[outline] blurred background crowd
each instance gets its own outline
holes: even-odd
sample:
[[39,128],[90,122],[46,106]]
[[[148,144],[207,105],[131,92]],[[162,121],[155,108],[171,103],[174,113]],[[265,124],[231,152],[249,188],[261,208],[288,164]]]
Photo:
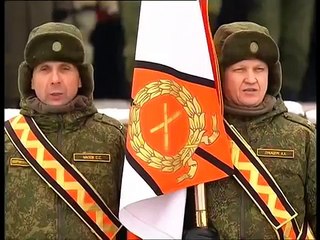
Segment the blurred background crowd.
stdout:
[[[55,21],[71,23],[77,26],[83,33],[88,57],[87,61],[93,64],[95,71],[95,85],[94,96],[95,100],[118,99],[129,101],[130,97],[138,23],[140,1],[5,1],[5,108],[18,108],[19,96],[17,85],[17,69],[23,58],[23,50],[31,29],[38,25],[48,21]],[[316,96],[316,50],[316,30],[315,26],[316,12],[315,0],[209,0],[209,14],[212,34],[222,24],[235,21],[252,21],[267,27],[274,39],[279,44],[283,75],[283,86],[282,95],[285,100],[301,102],[316,102]]]

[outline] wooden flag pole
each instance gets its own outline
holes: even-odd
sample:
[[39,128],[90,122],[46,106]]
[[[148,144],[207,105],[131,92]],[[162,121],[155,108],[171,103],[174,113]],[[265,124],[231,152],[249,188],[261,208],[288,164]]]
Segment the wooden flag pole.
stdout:
[[207,218],[206,205],[205,192],[205,188],[204,183],[198,184],[200,185],[195,186],[195,203],[196,217],[196,221],[197,227],[207,227]]

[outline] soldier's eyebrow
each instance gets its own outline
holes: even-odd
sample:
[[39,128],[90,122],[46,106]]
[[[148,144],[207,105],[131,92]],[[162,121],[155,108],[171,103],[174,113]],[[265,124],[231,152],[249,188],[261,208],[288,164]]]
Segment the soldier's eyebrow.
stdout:
[[34,70],[38,70],[44,67],[50,67],[49,64],[45,63],[41,63],[35,67]]
[[76,68],[76,66],[75,65],[71,63],[64,62],[59,65],[61,67],[65,67]]

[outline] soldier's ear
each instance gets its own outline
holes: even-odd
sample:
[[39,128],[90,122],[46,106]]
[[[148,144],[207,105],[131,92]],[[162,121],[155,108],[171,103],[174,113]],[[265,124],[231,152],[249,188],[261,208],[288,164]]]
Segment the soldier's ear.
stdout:
[[34,94],[34,92],[31,88],[31,79],[33,78],[32,74],[33,70],[29,67],[25,61],[19,65],[18,74],[18,86],[19,92],[21,97],[25,98]]

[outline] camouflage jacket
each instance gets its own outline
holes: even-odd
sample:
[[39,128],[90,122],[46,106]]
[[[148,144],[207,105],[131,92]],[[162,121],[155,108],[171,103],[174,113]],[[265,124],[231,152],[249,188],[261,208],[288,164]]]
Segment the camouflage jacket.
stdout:
[[[97,191],[112,211],[117,217],[119,204],[120,186],[124,155],[125,143],[125,135],[123,127],[118,121],[107,116],[96,112],[96,108],[89,111],[60,114],[38,115],[33,116],[39,127],[49,140],[65,158],[77,168]],[[73,211],[38,175],[28,164],[14,164],[13,158],[23,159],[5,134],[5,239],[98,239]],[[82,153],[86,156],[92,156],[92,153],[110,154],[110,162],[100,162],[96,160],[77,161],[74,157],[74,153]]]
[[[225,115],[226,119],[230,124],[234,125],[256,153],[258,148],[259,149],[291,150],[292,155],[288,158],[284,158],[278,155],[259,157],[276,181],[291,204],[298,214],[297,219],[300,227],[306,217],[314,233],[316,232],[316,169],[315,128],[308,120],[288,112],[282,100],[278,99],[273,110],[267,114],[256,117],[244,117]],[[277,239],[276,234],[269,223],[251,199],[234,178],[229,177],[222,180],[206,184],[208,219],[209,226],[216,228],[220,236],[220,239]]]

